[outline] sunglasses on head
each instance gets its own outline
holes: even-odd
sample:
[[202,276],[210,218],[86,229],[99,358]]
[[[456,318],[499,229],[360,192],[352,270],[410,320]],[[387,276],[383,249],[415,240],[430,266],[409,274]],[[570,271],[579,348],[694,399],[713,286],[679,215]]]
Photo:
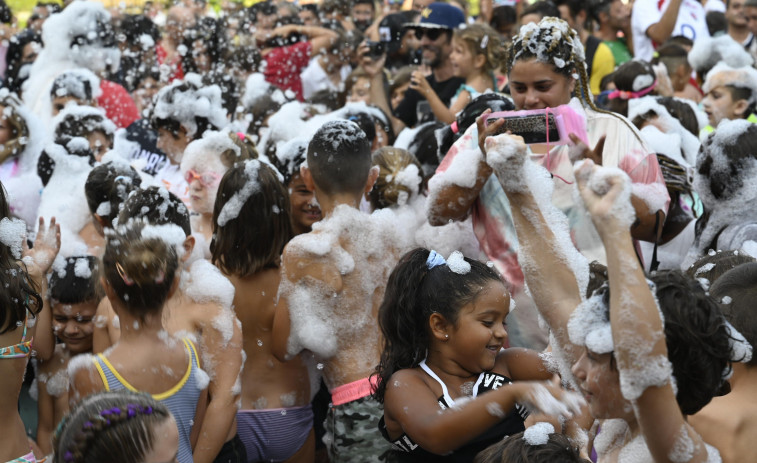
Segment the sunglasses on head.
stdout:
[[186,172],[185,177],[187,184],[191,184],[193,180],[197,180],[205,187],[210,187],[217,181],[221,178],[221,175],[217,174],[213,172],[209,172],[198,174],[195,170],[191,169]]
[[415,35],[418,40],[422,39],[424,35],[430,39],[428,40],[434,41],[438,39],[445,30],[438,28],[416,28],[414,31]]

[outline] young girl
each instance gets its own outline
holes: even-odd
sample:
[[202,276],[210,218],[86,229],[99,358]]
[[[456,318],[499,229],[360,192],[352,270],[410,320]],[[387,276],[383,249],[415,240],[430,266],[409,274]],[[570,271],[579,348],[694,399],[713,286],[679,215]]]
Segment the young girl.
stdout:
[[546,382],[530,382],[522,380],[546,380],[551,378],[538,353],[524,349],[503,349],[507,339],[505,320],[510,308],[510,296],[501,279],[493,269],[483,263],[465,258],[458,252],[453,253],[447,261],[434,251],[418,248],[405,255],[390,275],[384,299],[379,310],[379,324],[385,341],[377,373],[379,379],[375,397],[384,404],[384,415],[380,427],[384,437],[393,443],[403,461],[472,461],[477,453],[508,435],[524,431],[525,403],[546,411],[569,414],[581,400]]
[[92,256],[66,258],[60,268],[56,263],[50,276],[48,294],[52,311],[52,321],[53,331],[61,343],[57,344],[52,359],[38,362],[37,376],[39,393],[38,402],[37,444],[47,454],[52,453],[52,439],[53,431],[69,409],[69,379],[67,373],[67,367],[70,361],[78,355],[92,352],[92,344],[94,324],[93,320],[99,303],[104,296],[99,279],[99,259]]
[[82,463],[100,461],[116,463],[153,462],[178,463],[179,434],[176,421],[165,405],[146,394],[138,394],[125,391],[96,393],[86,398],[68,414],[55,434],[53,463]]
[[204,239],[200,246],[209,258],[208,244],[212,237],[212,222],[213,206],[220,181],[224,174],[237,162],[257,157],[257,152],[250,148],[237,133],[209,131],[205,133],[202,138],[191,143],[187,147],[181,162],[181,171],[189,187],[190,208],[196,215],[192,215],[192,229],[195,236]]
[[161,321],[164,303],[177,289],[179,278],[179,261],[174,247],[146,230],[143,223],[134,223],[120,229],[109,237],[102,263],[102,282],[105,292],[120,320],[121,330],[118,343],[104,355],[82,357],[82,361],[69,363],[69,374],[73,388],[71,396],[74,402],[93,392],[125,389],[150,393],[155,399],[163,402],[175,417],[179,430],[179,461],[193,463],[193,447],[197,436],[191,432],[200,428],[206,402],[207,374],[200,369],[199,357],[195,345],[189,338],[175,339],[167,334]]
[[505,59],[505,49],[498,34],[490,26],[483,24],[474,24],[462,29],[455,30],[452,42],[452,51],[450,58],[454,68],[454,76],[465,78],[466,82],[460,88],[448,109],[432,89],[421,71],[413,71],[410,88],[417,90],[426,97],[437,120],[449,125],[455,121],[455,115],[467,105],[475,97],[484,92],[496,90],[496,82],[493,72],[503,64]]
[[[242,325],[244,350],[247,355],[243,370],[241,408],[237,413],[237,431],[246,448],[248,461],[269,461],[312,462],[314,453],[313,414],[310,404],[310,385],[307,371],[301,357],[297,356],[286,362],[279,362],[271,352],[271,336],[280,275],[280,254],[292,235],[287,191],[272,168],[255,159],[238,165],[227,172],[220,184],[213,215],[214,239],[211,245],[213,262],[231,281],[235,288],[234,306]],[[238,214],[233,217],[228,216],[232,198],[238,197],[250,183],[258,186],[240,199]]]
[[23,264],[21,260],[21,250],[25,241],[25,225],[17,220],[11,221],[9,209],[4,190],[0,183],[0,227],[3,231],[4,238],[0,248],[0,282],[4,289],[0,294],[0,368],[0,416],[0,422],[4,423],[4,432],[0,434],[0,461],[26,463],[37,461],[30,448],[24,424],[18,410],[18,401],[28,360],[32,354],[32,346],[42,359],[52,356],[53,343],[49,309],[44,308],[43,280],[60,248],[60,231],[53,218],[48,229],[41,219],[34,248],[27,252]]

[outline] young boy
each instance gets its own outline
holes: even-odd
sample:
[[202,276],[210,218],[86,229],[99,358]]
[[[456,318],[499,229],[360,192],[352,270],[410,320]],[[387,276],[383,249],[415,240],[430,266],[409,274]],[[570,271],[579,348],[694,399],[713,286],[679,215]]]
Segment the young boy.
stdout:
[[307,187],[300,172],[300,167],[305,163],[308,143],[305,139],[299,138],[290,141],[278,148],[272,162],[284,178],[284,183],[289,193],[292,228],[295,236],[312,231],[313,224],[321,220],[322,216],[319,205],[315,198],[313,190]]
[[388,276],[400,253],[396,224],[391,213],[368,215],[358,210],[362,195],[371,190],[379,172],[371,167],[370,141],[355,123],[347,121],[331,121],[320,128],[308,145],[307,167],[301,170],[304,184],[315,193],[325,219],[314,225],[312,231],[295,237],[287,244],[282,257],[282,274],[273,338],[275,355],[283,360],[306,349],[315,354],[332,397],[332,403],[326,423],[329,455],[332,462],[351,461],[371,462],[385,461],[391,448],[379,433],[377,425],[382,413],[377,402],[371,397],[372,384],[369,379],[379,361],[380,349],[377,311],[382,300]]
[[54,267],[50,277],[48,294],[51,302],[53,331],[61,343],[57,344],[52,358],[38,364],[38,417],[37,440],[39,447],[46,454],[52,453],[52,435],[57,425],[69,410],[69,403],[67,365],[73,356],[92,352],[93,320],[98,304],[104,294],[99,282],[98,259],[92,256],[66,258],[59,269]]

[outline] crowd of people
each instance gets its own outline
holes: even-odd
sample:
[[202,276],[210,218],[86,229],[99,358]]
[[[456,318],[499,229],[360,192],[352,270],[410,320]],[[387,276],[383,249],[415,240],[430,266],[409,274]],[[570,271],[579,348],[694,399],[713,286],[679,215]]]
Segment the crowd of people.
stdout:
[[72,463],[423,462],[531,463],[638,462],[704,463],[757,461],[757,356],[757,318],[750,312],[757,285],[757,121],[757,0],[353,0],[222,2],[192,0],[108,9],[90,0],[38,3],[23,22],[0,0],[0,284],[0,416],[7,425],[0,437],[0,461]]

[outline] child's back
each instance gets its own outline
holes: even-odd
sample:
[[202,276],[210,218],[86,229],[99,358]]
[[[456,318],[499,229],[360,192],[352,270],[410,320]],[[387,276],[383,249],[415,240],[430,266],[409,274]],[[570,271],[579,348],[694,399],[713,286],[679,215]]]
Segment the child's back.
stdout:
[[362,195],[373,187],[378,171],[371,168],[370,144],[362,130],[353,122],[335,121],[324,124],[309,143],[307,158],[308,167],[301,172],[308,189],[314,190],[325,219],[313,225],[313,232],[299,235],[287,244],[282,257],[282,279],[279,291],[280,300],[274,325],[274,352],[281,360],[307,349],[315,353],[332,396],[332,405],[325,425],[331,441],[329,450],[331,461],[381,461],[390,448],[378,432],[380,405],[370,397],[373,385],[369,379],[380,357],[379,332],[377,316],[388,276],[397,259],[399,240],[392,211],[381,211],[369,216],[358,210]]
[[379,332],[376,320],[388,277],[399,256],[398,242],[391,219],[393,215],[387,211],[368,215],[346,205],[340,205],[323,221],[314,225],[312,232],[295,237],[287,246],[283,256],[284,278],[281,288],[281,293],[287,295],[292,322],[292,331],[288,346],[290,351],[297,345],[308,349],[328,360],[324,364],[323,375],[329,389],[366,378],[371,375],[380,357]]

